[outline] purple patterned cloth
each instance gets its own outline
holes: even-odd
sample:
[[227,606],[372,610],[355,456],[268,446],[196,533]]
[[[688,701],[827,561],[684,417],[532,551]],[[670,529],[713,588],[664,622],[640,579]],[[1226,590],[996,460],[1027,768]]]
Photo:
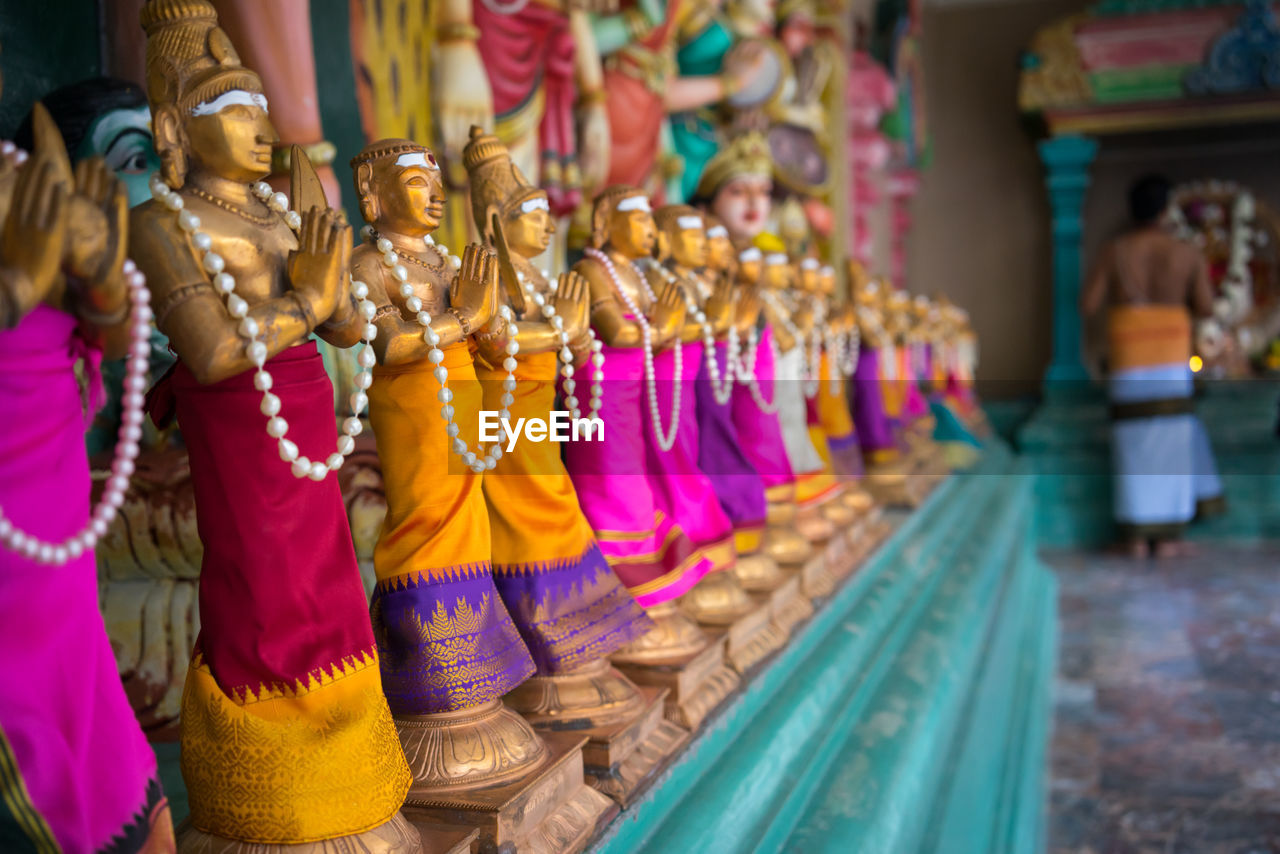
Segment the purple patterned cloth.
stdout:
[[864,457],[869,458],[897,450],[892,419],[885,412],[879,369],[879,354],[876,348],[862,346],[853,382],[852,411],[857,435]]
[[[733,421],[732,402],[721,404],[716,400],[705,358],[696,382],[697,418],[699,433],[698,465],[711,481],[721,505],[735,529],[758,528],[764,524],[767,510],[763,480],[747,457]],[[715,352],[721,378],[726,377],[727,347],[726,342],[716,342]]]
[[496,567],[494,580],[534,661],[538,674],[545,675],[567,671],[608,655],[652,629],[653,624],[614,574],[596,542],[592,540],[581,557],[538,564],[533,563]]
[[496,699],[532,675],[535,671],[525,646],[496,589],[488,563],[474,567],[451,569],[452,578],[431,581],[424,575],[381,582],[376,586],[371,607],[374,632],[378,644],[384,692],[394,715],[418,715],[460,710]]

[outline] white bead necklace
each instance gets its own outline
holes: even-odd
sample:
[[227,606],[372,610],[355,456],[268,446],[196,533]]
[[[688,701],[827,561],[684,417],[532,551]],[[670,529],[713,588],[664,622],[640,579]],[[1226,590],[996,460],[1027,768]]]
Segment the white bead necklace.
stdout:
[[[746,386],[758,409],[766,415],[773,415],[778,413],[778,401],[775,394],[773,401],[766,401],[763,396],[756,373],[756,367],[759,345],[758,332],[753,325],[748,331],[745,349],[747,353],[746,360],[740,367],[740,382]],[[770,345],[776,364],[777,356],[777,344],[770,338]]]
[[[660,449],[665,453],[673,448],[678,431],[681,401],[682,371],[682,352],[681,341],[677,335],[674,345],[674,368],[672,410],[669,431],[663,429],[659,410],[650,323],[624,288],[612,259],[603,251],[589,247],[585,251],[586,255],[599,261],[606,269],[611,279],[615,292],[627,307],[641,329],[645,371],[651,420]],[[656,304],[656,299],[643,274],[632,261],[631,265],[650,299]]]
[[[772,307],[778,320],[795,342],[794,346],[801,346],[801,352],[807,354],[802,370],[802,387],[806,398],[813,398],[817,392],[820,370],[820,349],[815,350],[811,337],[802,332],[790,317],[790,311],[774,291],[761,291],[761,298]],[[774,343],[775,352],[778,346]],[[820,339],[817,346],[820,348]],[[813,338],[817,338],[816,332]],[[816,354],[817,360],[813,359]]]
[[[124,382],[123,411],[110,474],[98,503],[92,509],[89,520],[78,532],[58,543],[49,542],[29,534],[16,527],[0,507],[0,542],[7,549],[40,564],[61,566],[91,550],[107,531],[123,502],[139,452],[148,365],[151,311],[145,277],[132,260],[125,260],[123,269],[131,303],[130,342]],[[10,157],[13,153],[0,148],[0,153]]]
[[808,370],[803,386],[806,398],[811,399],[815,398],[819,389],[821,378],[821,360],[823,345],[823,331],[825,327],[825,307],[821,302],[814,300],[814,315],[813,326],[808,337],[807,351],[808,359]]
[[[570,408],[572,417],[576,419],[582,416],[579,401],[575,394],[576,388],[575,371],[569,335],[563,328],[563,319],[557,315],[554,306],[536,288],[523,272],[517,271],[517,278],[526,296],[527,301],[537,306],[542,314],[557,332],[561,343],[559,354],[566,406]],[[598,416],[602,404],[604,356],[602,343],[597,338],[594,331],[588,327],[587,332],[591,342],[593,373],[592,383],[590,387],[589,417],[594,418]],[[549,290],[554,294],[558,286],[557,281],[550,276],[549,271],[542,271]]]
[[[209,275],[215,291],[226,296],[225,308],[231,316],[240,321],[236,331],[246,341],[244,354],[255,367],[254,386],[262,395],[260,410],[266,418],[266,433],[277,441],[280,458],[289,465],[295,477],[322,481],[332,471],[337,471],[355,447],[354,437],[364,429],[359,417],[368,403],[367,390],[372,384],[371,368],[377,359],[370,346],[378,331],[372,321],[377,308],[368,298],[368,288],[363,282],[351,281],[351,293],[358,301],[358,311],[365,322],[361,337],[365,343],[358,357],[361,368],[352,379],[357,389],[350,397],[351,416],[343,422],[344,435],[338,438],[335,451],[324,461],[313,461],[300,453],[296,444],[286,438],[289,423],[280,415],[281,399],[272,392],[273,378],[266,368],[267,346],[260,339],[261,330],[256,320],[248,316],[249,304],[235,292],[236,281],[225,269],[225,260],[212,250],[212,236],[200,230],[201,218],[185,209],[184,199],[157,175],[153,175],[150,184],[153,198],[175,213],[181,230],[187,234],[192,246],[201,256],[202,267]],[[263,180],[250,186],[252,193],[273,211],[281,215],[285,223],[296,233],[302,225],[301,215],[288,207],[289,201],[284,193],[276,192]]]
[[[715,337],[707,321],[705,313],[698,305],[696,300],[679,281],[676,276],[655,260],[649,259],[647,263],[648,267],[657,271],[670,283],[677,287],[685,299],[688,316],[692,316],[701,327],[704,345],[704,356],[715,401],[720,405],[726,405],[731,398],[734,382],[735,363],[732,359],[727,361],[723,386],[716,353]],[[734,352],[737,348],[737,334],[736,329],[731,323],[728,335],[729,352]]]
[[[476,474],[493,469],[503,454],[502,444],[507,434],[504,428],[499,427],[499,440],[480,456],[470,449],[467,442],[459,436],[460,428],[453,420],[455,411],[452,405],[453,393],[447,386],[449,369],[443,365],[444,355],[439,346],[440,336],[430,325],[433,317],[424,310],[421,299],[416,296],[412,285],[407,282],[407,270],[400,262],[400,258],[389,239],[380,236],[367,225],[361,234],[382,253],[381,260],[400,284],[399,292],[408,310],[415,313],[417,321],[423,328],[423,339],[430,347],[427,358],[434,367],[433,373],[441,387],[436,396],[441,405],[440,414],[445,422],[451,450]],[[509,306],[502,305],[497,312],[508,324],[507,331],[509,338],[503,368],[508,372],[503,384],[500,419],[509,419],[517,382],[514,372],[517,366],[516,355],[519,351],[518,329],[514,322],[514,315]],[[455,269],[460,269],[461,259],[427,235],[423,242],[439,254],[445,262]]]

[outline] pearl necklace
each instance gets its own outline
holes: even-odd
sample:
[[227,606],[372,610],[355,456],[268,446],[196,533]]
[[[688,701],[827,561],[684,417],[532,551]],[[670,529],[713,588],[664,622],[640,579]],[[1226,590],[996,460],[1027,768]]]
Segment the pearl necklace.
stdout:
[[[715,338],[704,312],[690,293],[681,284],[676,276],[659,263],[650,259],[648,263],[649,268],[657,271],[670,283],[678,288],[685,299],[687,311],[701,327],[704,344],[704,356],[715,401],[722,406],[727,404],[731,398],[734,384],[735,360],[727,360],[723,385],[716,355]],[[730,354],[737,349],[737,330],[731,323],[728,336]]]
[[[365,345],[357,358],[362,369],[352,378],[357,390],[350,397],[351,416],[343,422],[343,435],[338,438],[335,451],[323,461],[313,461],[300,453],[296,444],[286,438],[289,423],[280,415],[281,399],[272,393],[273,377],[266,368],[267,346],[260,338],[261,330],[256,320],[248,316],[249,304],[235,292],[236,281],[225,269],[225,260],[212,250],[212,237],[200,230],[201,218],[185,209],[184,199],[157,175],[152,176],[150,187],[153,198],[176,214],[180,229],[186,233],[194,249],[201,254],[201,262],[216,292],[226,296],[225,307],[229,315],[240,321],[236,331],[245,341],[244,354],[255,367],[254,386],[262,395],[260,410],[266,418],[266,433],[277,441],[280,458],[289,465],[295,477],[323,481],[330,472],[336,472],[355,448],[354,437],[364,429],[359,417],[368,403],[367,390],[372,384],[371,369],[377,358],[369,345],[376,338],[377,328],[372,322],[377,307],[368,298],[368,288],[363,282],[351,281],[351,293],[358,301],[358,310],[365,323],[362,334]],[[288,198],[284,193],[276,192],[265,181],[258,181],[249,187],[254,195],[282,218],[286,225],[296,233],[301,229],[302,216],[289,208]]]
[[[503,454],[501,445],[507,435],[504,427],[499,426],[499,440],[480,456],[470,449],[467,442],[459,436],[460,428],[454,421],[453,392],[447,387],[448,369],[443,365],[444,355],[439,346],[440,336],[430,325],[433,317],[423,309],[422,302],[407,279],[407,271],[389,239],[379,236],[371,226],[366,226],[361,233],[381,254],[381,261],[400,284],[399,292],[408,310],[415,313],[417,321],[423,328],[423,339],[430,347],[426,359],[435,366],[433,373],[440,386],[436,397],[441,404],[440,415],[446,423],[446,431],[451,440],[450,449],[476,474],[493,469]],[[517,381],[514,374],[517,364],[515,357],[519,351],[518,332],[510,306],[502,305],[497,312],[508,324],[508,341],[503,368],[508,372],[503,384],[500,419],[509,419]],[[446,263],[458,270],[461,266],[461,259],[428,235],[424,239],[424,244],[438,253]]]
[[[747,386],[749,392],[758,409],[764,414],[769,415],[778,414],[778,401],[775,394],[773,401],[766,401],[759,386],[756,368],[759,346],[758,332],[753,325],[748,331],[746,346],[747,355],[745,363],[741,364],[739,371],[741,383]],[[778,356],[776,343],[771,337],[770,346],[776,362]]]
[[[800,346],[803,353],[808,351],[806,361],[802,369],[802,387],[806,398],[813,398],[817,393],[818,376],[820,372],[820,350],[815,350],[809,336],[802,332],[790,317],[790,311],[776,294],[770,291],[762,291],[760,295],[773,309],[778,320],[795,342],[795,346]],[[774,346],[777,353],[776,341]]]
[[825,326],[826,311],[823,303],[814,300],[814,324],[808,339],[808,370],[803,386],[806,398],[811,399],[815,398],[819,389],[821,378],[821,360],[823,345],[823,337],[822,332]]
[[[569,336],[563,327],[563,319],[557,315],[554,307],[536,288],[533,282],[522,271],[516,271],[517,279],[526,296],[528,302],[537,306],[542,314],[557,332],[561,343],[559,354],[565,399],[565,405],[569,407],[574,420],[582,416],[579,401],[575,394],[576,389],[575,370]],[[605,359],[603,352],[603,343],[598,340],[594,331],[588,327],[587,334],[591,341],[593,373],[590,389],[589,417],[597,418],[602,404],[603,384],[603,366]],[[545,269],[542,274],[550,291],[554,294],[558,284]]]
[[[585,254],[601,263],[607,270],[616,293],[627,307],[641,329],[645,372],[648,390],[648,399],[651,421],[660,450],[665,453],[673,448],[678,431],[681,400],[682,372],[682,346],[678,335],[674,345],[674,367],[672,409],[669,431],[663,429],[659,410],[650,323],[624,288],[612,259],[603,251],[588,246]],[[651,300],[656,304],[657,300],[641,271],[631,262],[632,267]]]
[[[46,541],[22,531],[0,510],[0,543],[7,549],[39,564],[61,566],[91,550],[107,531],[123,502],[140,448],[148,364],[150,325],[153,316],[144,276],[132,260],[126,259],[122,266],[131,304],[130,341],[124,382],[123,411],[110,474],[102,495],[91,511],[89,521],[78,532],[58,543]],[[0,144],[0,156],[12,158],[19,167],[28,160],[29,154],[6,141]]]

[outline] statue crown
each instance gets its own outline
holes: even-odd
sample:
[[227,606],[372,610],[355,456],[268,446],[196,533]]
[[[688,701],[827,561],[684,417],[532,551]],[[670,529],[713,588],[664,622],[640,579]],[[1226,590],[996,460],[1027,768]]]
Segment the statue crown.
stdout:
[[219,27],[216,10],[208,0],[149,0],[140,12],[140,22],[147,36],[146,53],[146,93],[154,112],[161,105],[171,104],[186,112],[227,92],[238,89],[259,93],[263,91],[260,79],[256,73],[242,66],[238,55],[225,32]]

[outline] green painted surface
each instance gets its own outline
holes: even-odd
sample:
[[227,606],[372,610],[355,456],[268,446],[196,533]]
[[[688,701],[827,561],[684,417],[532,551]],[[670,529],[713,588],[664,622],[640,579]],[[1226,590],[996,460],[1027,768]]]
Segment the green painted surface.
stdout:
[[1189,70],[1200,67],[1196,64],[1146,67],[1095,72],[1088,75],[1096,103],[1123,103],[1140,101],[1176,100],[1184,97],[1183,78]]
[[[1015,847],[1041,835],[1043,746],[1029,743],[1047,736],[1047,683],[1052,670],[1053,621],[1052,580],[1033,559],[1030,501],[1033,481],[1002,446],[991,447],[973,473],[952,477],[835,596],[772,663],[706,729],[660,783],[614,823],[599,850],[610,852],[663,851],[941,851],[953,794],[951,764],[958,755],[978,756],[999,773],[981,778],[988,789],[993,850],[1034,850]],[[978,699],[1000,693],[1015,722],[1003,740],[985,741],[972,735],[986,713]],[[991,665],[995,639],[1014,652],[1012,667]]]
[[356,209],[350,159],[360,152],[365,144],[356,95],[355,74],[350,41],[349,0],[310,0],[313,45],[318,81],[319,106],[325,138],[335,145],[337,152],[332,168],[339,183],[349,220],[360,220]]
[[100,74],[101,66],[97,2],[93,0],[58,0],[52,3],[9,0],[0,5],[0,72],[4,89],[0,93],[0,139],[11,139],[34,102],[53,89]]

